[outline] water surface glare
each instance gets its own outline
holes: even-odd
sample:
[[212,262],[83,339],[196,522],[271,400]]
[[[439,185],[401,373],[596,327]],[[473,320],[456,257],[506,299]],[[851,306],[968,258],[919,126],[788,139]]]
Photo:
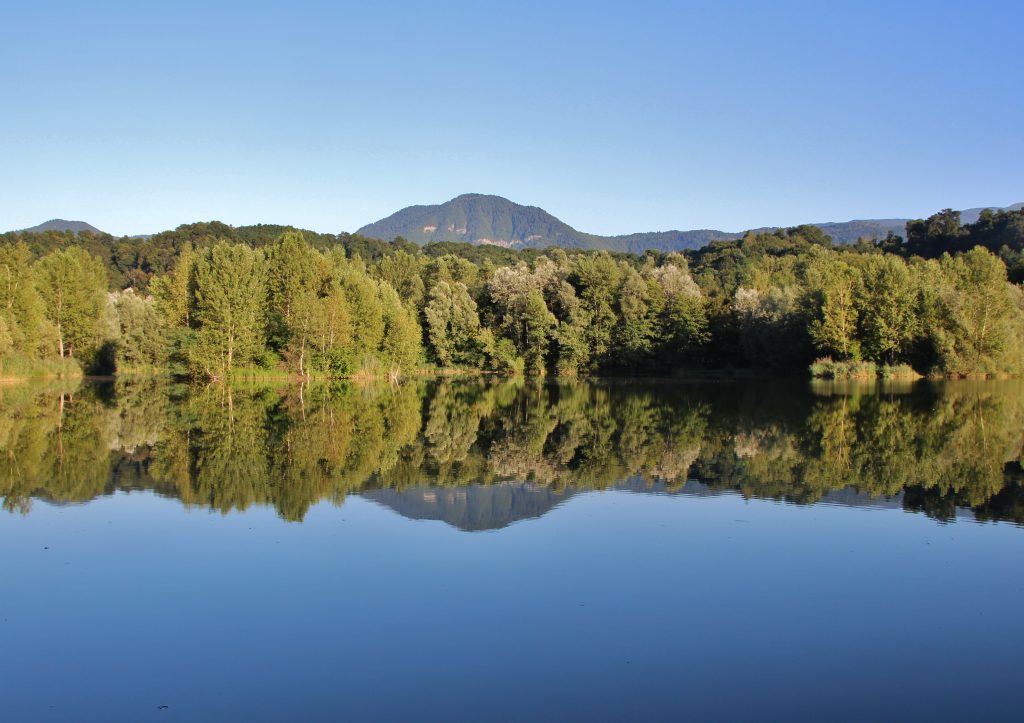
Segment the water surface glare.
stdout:
[[896,719],[909,720],[1018,719],[1024,597],[1021,467],[1024,395],[1018,382],[918,385],[912,388],[811,388],[803,384],[546,384],[476,381],[383,388],[189,390],[152,385],[3,390],[0,399],[0,491],[10,512],[0,514],[0,557],[5,573],[0,615],[0,720],[351,720]]

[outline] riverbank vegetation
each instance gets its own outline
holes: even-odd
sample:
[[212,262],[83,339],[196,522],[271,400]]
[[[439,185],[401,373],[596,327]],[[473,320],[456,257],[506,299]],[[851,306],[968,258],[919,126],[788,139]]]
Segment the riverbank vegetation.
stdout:
[[837,247],[817,226],[749,233],[739,241],[716,242],[691,253],[628,255],[555,248],[520,252],[492,246],[444,243],[419,247],[400,239],[386,242],[349,235],[317,234],[279,226],[232,227],[214,222],[189,225],[145,239],[51,232],[0,236],[0,375],[88,373],[129,375],[163,370],[177,376],[216,380],[231,377],[400,377],[425,367],[533,375],[678,374],[700,369],[745,369],[814,374],[830,378],[1009,375],[1024,369],[1024,210],[983,213],[977,223],[961,226],[957,212],[947,211],[907,225],[907,235]]

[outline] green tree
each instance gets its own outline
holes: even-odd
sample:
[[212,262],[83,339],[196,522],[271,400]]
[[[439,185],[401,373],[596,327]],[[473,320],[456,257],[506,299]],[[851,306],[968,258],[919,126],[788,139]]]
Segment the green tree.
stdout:
[[618,323],[614,330],[618,357],[615,361],[619,364],[640,365],[650,355],[655,328],[655,318],[650,312],[650,290],[638,271],[630,268],[625,270],[622,285],[618,293]]
[[312,312],[313,328],[311,335],[311,342],[315,350],[317,366],[334,374],[345,374],[351,371],[353,364],[353,325],[347,297],[337,280],[332,280],[328,285],[323,296],[315,300],[315,308]]
[[117,321],[118,331],[116,358],[116,366],[118,371],[136,368],[151,368],[163,366],[166,361],[167,349],[165,330],[154,298],[140,296],[130,289],[112,295],[112,303]]
[[31,253],[25,243],[0,245],[0,316],[4,321],[11,340],[11,351],[19,353],[29,358],[37,358],[47,353],[55,336],[55,329],[46,319],[44,302],[38,291],[35,277],[31,267]]
[[808,283],[807,296],[808,313],[810,317],[808,329],[812,342],[820,353],[836,356],[841,359],[860,359],[860,343],[857,337],[858,314],[856,300],[860,279],[860,275],[854,267],[830,255],[817,255],[808,267],[807,274]]
[[917,291],[907,264],[898,257],[888,255],[866,256],[855,306],[859,322],[859,334],[865,359],[891,364],[902,358],[918,330],[918,321],[916,309]]
[[240,364],[249,363],[259,357],[265,348],[267,277],[264,260],[261,253],[243,245],[220,242],[201,255],[195,265],[195,318],[198,328],[198,339],[192,358],[194,366],[210,378],[221,379]]
[[547,351],[550,338],[557,321],[547,308],[542,294],[539,289],[534,289],[527,294],[523,310],[524,346],[522,350],[527,372],[531,374],[541,374],[544,370]]
[[384,335],[382,340],[381,355],[388,368],[389,375],[394,378],[402,371],[407,372],[415,368],[422,356],[422,332],[414,311],[404,305],[395,290],[385,282],[381,282],[378,289],[384,324]]
[[620,282],[621,269],[608,253],[602,252],[592,255],[581,256],[577,259],[570,281],[576,288],[588,319],[587,338],[593,364],[600,364],[606,362],[612,345],[615,326],[617,321],[615,310],[615,301]]
[[190,327],[190,317],[194,301],[194,266],[195,256],[190,245],[182,248],[172,269],[164,275],[155,277],[150,284],[150,290],[154,298],[165,325],[171,327],[186,328]]
[[46,317],[56,328],[57,352],[60,357],[80,357],[87,365],[92,362],[100,345],[101,324],[106,301],[107,277],[102,264],[82,248],[70,247],[53,252],[40,259],[34,268],[37,287],[44,303]]
[[387,283],[397,291],[403,303],[413,308],[420,308],[423,301],[425,288],[422,276],[422,268],[421,257],[399,250],[391,254],[382,257],[376,266],[375,272],[378,279]]
[[941,323],[930,330],[938,350],[941,369],[944,373],[958,374],[1012,372],[1020,370],[1021,344],[1024,339],[1024,316],[1018,303],[1020,291],[1007,282],[1006,268],[1000,259],[981,247],[976,248],[955,258],[947,256],[942,259],[941,266],[948,285],[941,297],[942,310]]
[[352,371],[364,370],[371,371],[377,366],[386,328],[384,313],[378,291],[378,284],[368,276],[360,266],[355,264],[346,264],[339,270],[338,281],[346,301],[351,331],[350,357],[353,365]]
[[[278,350],[289,349],[294,357],[305,350],[311,325],[310,317],[314,304],[314,299],[318,296],[326,278],[326,265],[320,254],[307,243],[301,232],[291,231],[284,233],[278,241],[266,249],[266,263],[268,283],[268,331],[271,341]],[[296,307],[301,307],[301,314],[295,314]]]
[[480,344],[481,336],[480,322],[476,304],[470,296],[464,283],[440,281],[430,290],[430,299],[424,310],[429,342],[436,358],[442,366],[459,365],[479,365],[483,359],[483,349]]

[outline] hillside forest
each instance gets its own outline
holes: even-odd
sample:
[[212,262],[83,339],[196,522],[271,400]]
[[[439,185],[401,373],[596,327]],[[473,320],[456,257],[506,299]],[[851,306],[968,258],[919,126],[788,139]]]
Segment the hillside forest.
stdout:
[[537,375],[679,375],[706,369],[805,374],[808,368],[824,377],[1013,375],[1024,367],[1024,211],[984,211],[976,223],[963,225],[957,212],[947,210],[907,224],[905,235],[838,246],[814,225],[752,233],[733,241],[715,241],[696,251],[638,255],[556,248],[523,250],[455,243],[414,244],[401,239],[382,241],[351,234],[321,234],[280,226],[233,227],[217,222],[191,224],[144,239],[85,232],[6,233],[0,237],[0,377],[162,373],[201,381],[253,376],[398,378],[425,371],[454,370]]

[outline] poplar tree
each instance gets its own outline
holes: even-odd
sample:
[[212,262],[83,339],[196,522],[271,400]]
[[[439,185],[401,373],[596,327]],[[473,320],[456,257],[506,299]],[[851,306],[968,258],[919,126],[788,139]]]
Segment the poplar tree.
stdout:
[[37,287],[43,300],[46,316],[56,329],[57,352],[60,357],[79,357],[88,364],[99,345],[100,324],[106,301],[105,297],[107,286],[106,272],[101,262],[80,247],[69,247],[51,253],[39,260],[34,268]]
[[11,342],[9,351],[20,353],[31,359],[45,355],[55,335],[54,327],[46,320],[44,302],[39,293],[31,265],[31,253],[24,243],[0,245],[0,316],[4,321]]
[[858,312],[856,298],[860,276],[855,268],[833,257],[821,255],[809,267],[807,272],[809,288],[807,298],[809,321],[808,332],[817,350],[822,353],[832,355],[844,360],[860,358],[860,343],[857,337]]
[[264,260],[260,253],[244,245],[219,242],[197,260],[195,271],[195,317],[198,327],[198,340],[192,355],[193,364],[210,378],[221,378],[240,364],[250,363],[265,350],[267,279]]
[[384,333],[380,350],[381,356],[391,375],[396,377],[399,371],[408,372],[415,368],[422,355],[422,332],[414,312],[402,303],[397,292],[387,283],[381,282],[378,291],[384,324]]

